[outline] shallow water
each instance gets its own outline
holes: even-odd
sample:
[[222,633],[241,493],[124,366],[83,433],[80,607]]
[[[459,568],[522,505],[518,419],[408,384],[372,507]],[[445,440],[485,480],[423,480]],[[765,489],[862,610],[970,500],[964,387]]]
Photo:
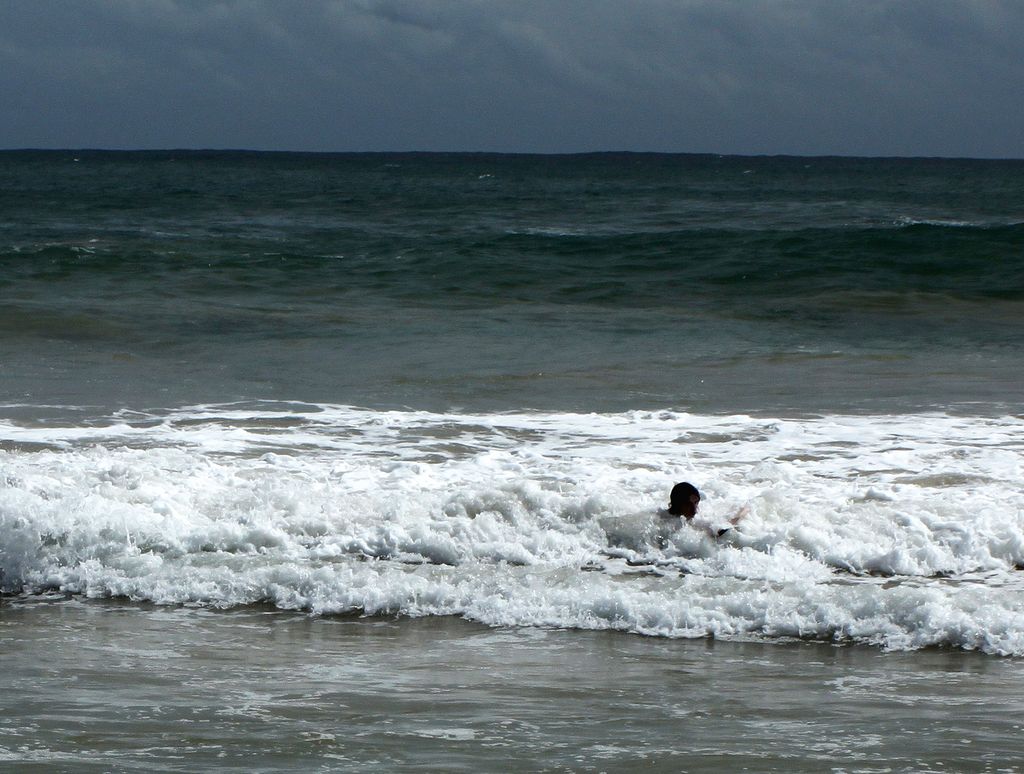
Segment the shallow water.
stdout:
[[665,640],[608,633],[526,628],[489,628],[451,617],[415,619],[316,617],[255,608],[221,611],[53,598],[47,601],[8,598],[0,609],[0,767],[12,771],[311,771],[326,770],[521,771],[807,771],[1019,771],[1023,756],[1024,664],[945,649],[888,655],[871,648],[800,643],[782,647],[758,643]]

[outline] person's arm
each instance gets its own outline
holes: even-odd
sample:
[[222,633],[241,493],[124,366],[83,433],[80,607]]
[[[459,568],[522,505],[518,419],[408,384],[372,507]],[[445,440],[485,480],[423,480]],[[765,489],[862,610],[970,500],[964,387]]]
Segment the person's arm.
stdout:
[[739,521],[749,513],[749,506],[745,505],[737,511],[737,512],[729,521],[730,526],[716,530],[718,532],[711,535],[714,537],[720,537],[728,532],[739,523]]
[[736,526],[742,518],[749,514],[750,509],[748,505],[743,505],[737,512],[729,521],[730,525]]

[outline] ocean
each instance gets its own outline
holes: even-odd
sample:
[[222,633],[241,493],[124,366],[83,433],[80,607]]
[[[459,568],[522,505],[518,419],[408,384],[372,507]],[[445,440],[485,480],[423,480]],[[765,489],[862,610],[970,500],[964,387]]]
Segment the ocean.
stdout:
[[[0,151],[0,766],[15,771],[370,770],[734,771],[1019,771],[1024,641],[1024,161],[595,154],[564,156],[203,152]],[[661,516],[673,484],[687,479],[702,491],[701,517],[720,525],[745,508],[740,525],[718,538]]]

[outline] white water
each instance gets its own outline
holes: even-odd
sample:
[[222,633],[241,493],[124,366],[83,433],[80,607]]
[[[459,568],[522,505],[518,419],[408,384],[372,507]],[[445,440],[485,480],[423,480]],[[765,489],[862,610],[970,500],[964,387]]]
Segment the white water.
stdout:
[[[797,420],[667,413],[466,415],[371,411],[335,406],[269,404],[194,407],[153,415],[130,413],[78,426],[0,421],[0,542],[5,592],[60,590],[92,596],[123,596],[156,602],[230,606],[258,602],[319,613],[345,612],[458,615],[489,624],[603,628],[674,637],[849,639],[901,650],[939,644],[1024,656],[1024,442],[1024,421],[1016,417],[840,416]],[[689,479],[704,492],[701,514],[722,522],[745,504],[752,510],[737,529],[719,541],[656,516],[673,482]]]

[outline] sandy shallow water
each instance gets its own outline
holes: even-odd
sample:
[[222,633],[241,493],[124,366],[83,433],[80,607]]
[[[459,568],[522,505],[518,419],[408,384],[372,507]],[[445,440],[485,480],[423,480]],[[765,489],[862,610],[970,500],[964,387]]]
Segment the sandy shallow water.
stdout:
[[55,597],[6,599],[0,609],[0,770],[11,771],[454,771],[778,771],[1019,771],[1023,755],[1024,663],[954,650],[887,653],[869,647],[798,642],[773,644],[651,638],[610,632],[489,628],[455,618],[314,617],[254,607],[225,611]]

